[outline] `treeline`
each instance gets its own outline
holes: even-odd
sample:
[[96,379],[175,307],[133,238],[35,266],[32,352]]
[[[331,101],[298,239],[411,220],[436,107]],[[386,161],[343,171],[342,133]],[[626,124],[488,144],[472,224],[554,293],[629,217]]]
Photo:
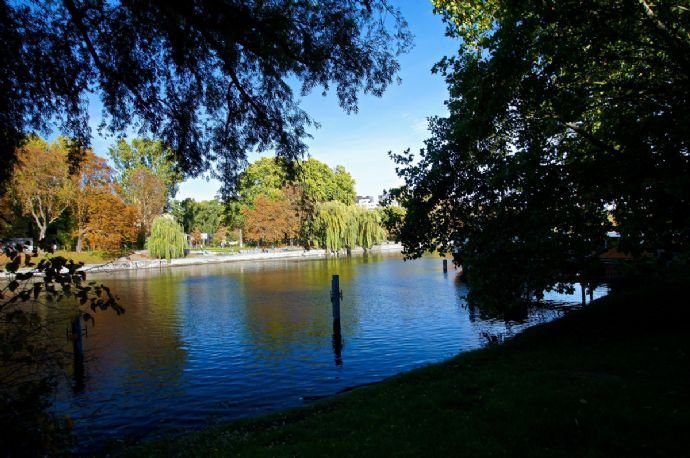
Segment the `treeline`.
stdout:
[[[118,140],[108,151],[111,162],[87,150],[76,168],[68,161],[69,139],[60,137],[51,143],[34,135],[17,152],[18,160],[12,170],[10,191],[0,200],[0,239],[29,236],[42,243],[80,251],[85,249],[115,252],[126,248],[145,247],[156,218],[164,214],[172,215],[181,232],[188,235],[185,245],[202,246],[250,243],[259,246],[296,245],[307,247],[323,247],[335,252],[360,246],[367,249],[388,237],[394,238],[403,214],[398,207],[365,210],[355,205],[354,179],[341,165],[333,168],[312,158],[302,161],[287,162],[277,158],[260,158],[240,174],[234,195],[227,203],[214,199],[203,201],[173,199],[183,176],[175,166],[174,153],[159,141],[142,139]],[[169,253],[160,246],[169,242],[156,240],[156,248]],[[179,246],[180,234],[174,237]]]
[[242,228],[244,240],[259,245],[299,245],[309,248],[314,247],[325,248],[332,252],[359,247],[368,249],[388,238],[395,238],[403,213],[399,207],[368,209],[358,207],[355,203],[356,196],[354,179],[342,165],[332,169],[325,164],[312,158],[302,161],[287,162],[282,158],[260,158],[240,174],[234,200],[229,207],[237,227]]
[[46,245],[56,245],[78,251],[82,249],[112,251],[135,246],[141,246],[149,233],[154,218],[163,213],[182,178],[174,165],[172,152],[159,141],[136,139],[129,143],[120,139],[108,151],[113,166],[89,150],[84,152],[78,164],[69,161],[68,154],[71,146],[68,139],[59,136],[53,143],[32,135],[17,152],[17,161],[12,169],[10,186],[0,202],[0,236],[4,239],[20,236],[30,236]]

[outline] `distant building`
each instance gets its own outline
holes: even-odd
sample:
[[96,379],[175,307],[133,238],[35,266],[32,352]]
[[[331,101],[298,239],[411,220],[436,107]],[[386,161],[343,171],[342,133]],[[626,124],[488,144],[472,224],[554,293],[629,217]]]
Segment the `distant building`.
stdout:
[[356,199],[356,205],[360,206],[361,207],[369,209],[373,209],[376,208],[376,203],[375,199],[371,196],[357,196]]
[[384,191],[384,193],[378,196],[378,204],[381,206],[388,206],[386,205],[395,206],[400,206],[397,200],[393,198],[391,198],[390,193]]

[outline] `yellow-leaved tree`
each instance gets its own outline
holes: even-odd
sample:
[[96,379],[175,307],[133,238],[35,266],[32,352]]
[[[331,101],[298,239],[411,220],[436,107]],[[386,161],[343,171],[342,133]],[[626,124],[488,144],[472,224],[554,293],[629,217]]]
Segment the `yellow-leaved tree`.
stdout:
[[32,216],[39,230],[39,241],[45,238],[48,226],[52,223],[72,204],[75,194],[74,182],[70,177],[67,159],[68,151],[66,140],[60,136],[56,141],[50,143],[36,136],[32,136],[17,152],[17,162],[14,167],[12,176],[11,189],[22,210],[23,214]]

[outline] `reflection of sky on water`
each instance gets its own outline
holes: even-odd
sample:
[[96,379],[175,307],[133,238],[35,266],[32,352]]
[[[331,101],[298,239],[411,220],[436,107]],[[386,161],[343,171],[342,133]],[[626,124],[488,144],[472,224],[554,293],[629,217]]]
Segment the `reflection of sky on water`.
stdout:
[[[127,311],[121,318],[105,312],[97,315],[97,326],[90,330],[87,341],[87,387],[77,396],[65,392],[58,398],[58,411],[75,417],[78,432],[98,443],[113,437],[148,438],[161,433],[188,428],[201,428],[214,419],[232,419],[302,404],[305,400],[333,394],[348,387],[368,383],[484,345],[488,336],[510,337],[532,323],[553,319],[563,312],[557,307],[532,313],[526,323],[506,323],[501,320],[482,320],[470,315],[464,302],[465,286],[455,281],[455,271],[443,275],[441,259],[431,256],[415,261],[402,262],[399,255],[374,255],[340,259],[286,260],[208,265],[163,270],[121,272],[100,279],[116,291]],[[338,273],[343,293],[340,336],[334,335],[329,291],[331,275]],[[547,299],[562,302],[580,302],[578,291],[570,297],[548,295]]]

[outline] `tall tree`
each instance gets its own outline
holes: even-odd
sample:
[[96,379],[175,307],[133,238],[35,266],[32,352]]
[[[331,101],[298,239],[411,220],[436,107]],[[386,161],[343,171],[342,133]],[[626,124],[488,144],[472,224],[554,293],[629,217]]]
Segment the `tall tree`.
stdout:
[[210,235],[214,234],[219,227],[223,224],[226,218],[224,205],[217,199],[201,201],[196,201],[190,198],[187,198],[181,201],[172,201],[172,213],[175,217],[177,221],[180,221],[186,233],[190,233],[196,226],[202,231]]
[[118,184],[114,180],[114,171],[103,158],[97,156],[89,151],[81,165],[75,189],[75,198],[73,204],[73,213],[77,222],[77,238],[76,251],[81,252],[85,241],[93,249],[100,249],[113,251],[121,249],[123,243],[131,243],[136,241],[136,233],[137,211],[133,206],[126,205],[121,195]]
[[289,162],[280,158],[261,158],[251,165],[240,175],[237,200],[243,205],[251,207],[258,196],[266,196],[273,199],[289,198],[298,215],[302,242],[307,248],[312,240],[317,238],[314,213],[316,204],[329,201],[339,201],[346,205],[353,203],[355,197],[354,180],[344,167],[339,165],[333,170],[328,165],[313,158],[307,160]]
[[181,201],[173,201],[171,204],[171,213],[182,226],[185,233],[190,233],[196,224],[197,202],[191,198],[186,198]]
[[354,203],[356,198],[355,187],[355,181],[349,172],[341,165],[336,165],[333,178],[334,185],[332,193],[332,200],[336,200],[348,204]]
[[280,195],[282,189],[288,181],[289,176],[288,171],[288,164],[283,158],[275,157],[262,157],[251,164],[239,175],[238,184],[238,193],[239,201],[245,205],[252,205],[254,201],[257,197],[262,196],[274,199]]
[[302,191],[305,199],[314,203],[337,200],[349,205],[355,200],[354,180],[350,174],[343,166],[339,165],[332,169],[326,164],[313,158],[302,161],[295,161],[290,163],[280,158],[261,158],[251,164],[239,176],[238,195],[240,202],[246,205],[251,205],[254,199],[259,195],[275,198],[281,194],[286,186],[292,186]]
[[502,308],[579,278],[586,278],[596,266],[612,213],[621,237],[621,247],[633,253],[663,251],[671,256],[690,247],[690,86],[690,16],[683,1],[535,1],[514,2],[495,0],[487,2],[436,0],[436,4],[448,22],[449,33],[463,40],[460,56],[445,59],[435,68],[445,76],[450,90],[449,116],[431,121],[432,134],[418,164],[409,153],[396,156],[406,185],[396,193],[408,212],[400,234],[409,257],[430,249],[456,250],[472,285],[470,299]]
[[410,48],[410,35],[404,20],[388,0],[318,1],[304,0],[201,2],[189,3],[158,0],[141,2],[67,0],[61,3],[48,0],[13,1],[1,0],[0,5],[0,42],[4,43],[0,59],[0,88],[4,96],[0,104],[0,156],[13,160],[16,148],[28,131],[47,129],[53,123],[82,147],[89,142],[88,94],[96,93],[103,103],[104,128],[119,135],[135,127],[138,135],[160,139],[174,151],[183,172],[194,175],[208,169],[211,161],[218,160],[218,173],[226,182],[225,193],[230,194],[232,180],[245,161],[247,151],[270,150],[292,159],[303,155],[311,119],[299,106],[298,97],[319,88],[325,91],[333,88],[344,111],[355,112],[360,94],[380,95],[393,81],[399,68],[396,56]]
[[152,223],[155,218],[163,213],[166,201],[166,189],[163,180],[145,168],[136,168],[131,174],[128,180],[127,190],[125,192],[127,203],[133,205],[137,210],[140,229],[140,234],[145,237],[150,233]]
[[291,206],[289,200],[283,196],[277,199],[270,199],[264,196],[260,196],[255,200],[253,208],[246,207],[243,211],[245,222],[244,227],[246,239],[257,241],[259,244],[266,243],[280,243],[293,240],[299,236],[299,219],[297,215],[296,209]]
[[74,183],[70,176],[67,160],[67,150],[65,140],[61,138],[50,144],[38,137],[32,137],[17,153],[17,159],[12,176],[12,191],[20,205],[24,214],[31,215],[39,231],[39,241],[45,239],[48,226],[59,218],[63,211],[68,208],[74,198]]
[[296,176],[293,181],[302,187],[306,199],[315,202],[339,201],[347,205],[354,203],[355,195],[354,187],[355,183],[354,180],[344,167],[339,165],[334,170],[326,164],[313,158],[308,158],[310,159],[297,161],[295,165]]
[[176,164],[174,152],[159,140],[152,140],[136,138],[129,143],[123,139],[118,140],[114,146],[110,147],[108,152],[122,184],[127,192],[131,175],[141,168],[147,169],[162,180],[167,189],[166,199],[174,198],[180,183],[183,177]]

